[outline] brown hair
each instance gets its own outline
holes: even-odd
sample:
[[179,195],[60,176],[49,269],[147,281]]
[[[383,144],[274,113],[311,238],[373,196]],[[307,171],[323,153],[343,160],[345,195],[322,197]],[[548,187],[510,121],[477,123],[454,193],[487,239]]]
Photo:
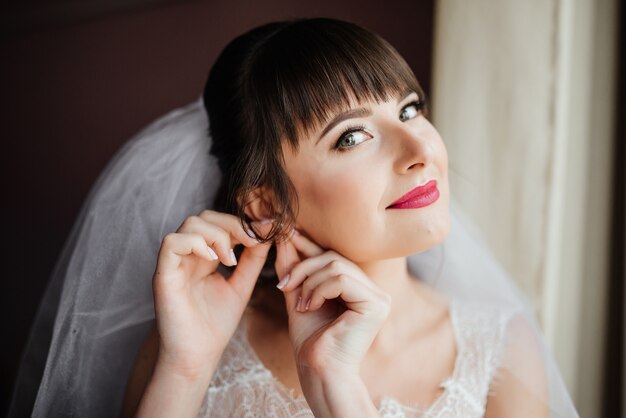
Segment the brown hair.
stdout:
[[[352,97],[359,103],[366,101],[386,101],[410,89],[423,98],[423,93],[410,67],[394,48],[378,35],[355,24],[330,18],[314,18],[270,23],[253,29],[237,37],[225,47],[210,71],[203,95],[204,104],[209,120],[209,134],[212,140],[211,152],[217,159],[223,177],[214,202],[214,209],[240,217],[244,229],[251,229],[264,241],[285,239],[297,215],[297,196],[293,186],[283,169],[281,141],[286,141],[294,151],[298,150],[299,141],[337,112],[348,108]],[[285,323],[287,318],[282,294],[275,286],[278,280],[273,268],[276,254],[274,246],[252,294],[251,304]],[[278,207],[269,208],[275,221],[269,234],[261,238],[243,210],[249,202],[251,191],[263,186],[272,191]]]

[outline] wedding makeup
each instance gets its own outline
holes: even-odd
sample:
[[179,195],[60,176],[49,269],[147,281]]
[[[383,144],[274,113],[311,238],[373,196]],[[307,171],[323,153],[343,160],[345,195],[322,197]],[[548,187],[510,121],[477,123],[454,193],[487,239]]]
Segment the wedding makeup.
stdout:
[[407,193],[387,207],[387,209],[409,209],[427,206],[436,201],[439,197],[439,191],[437,187],[437,181],[433,179],[422,186],[418,186]]

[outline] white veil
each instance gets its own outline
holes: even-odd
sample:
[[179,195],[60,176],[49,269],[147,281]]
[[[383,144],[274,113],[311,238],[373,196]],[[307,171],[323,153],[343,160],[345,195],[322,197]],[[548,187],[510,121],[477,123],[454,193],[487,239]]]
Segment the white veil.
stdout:
[[[209,154],[208,123],[201,97],[192,103],[170,112],[145,128],[120,149],[99,177],[87,198],[69,236],[40,306],[22,362],[9,413],[11,417],[27,416],[32,411],[33,417],[54,416],[107,417],[119,415],[128,376],[139,348],[152,325],[154,314],[151,281],[161,240],[167,233],[175,231],[185,218],[211,206],[220,181],[220,174],[215,157]],[[554,361],[546,346],[529,304],[509,276],[498,264],[456,204],[451,202],[452,229],[444,243],[423,253],[410,256],[408,260],[411,271],[449,297],[473,301],[519,312],[527,321],[539,346],[548,381],[548,394],[541,393],[514,361],[502,364],[528,392],[546,404],[552,417],[578,417]],[[513,332],[507,339],[507,346],[528,344],[527,334],[522,340]]]

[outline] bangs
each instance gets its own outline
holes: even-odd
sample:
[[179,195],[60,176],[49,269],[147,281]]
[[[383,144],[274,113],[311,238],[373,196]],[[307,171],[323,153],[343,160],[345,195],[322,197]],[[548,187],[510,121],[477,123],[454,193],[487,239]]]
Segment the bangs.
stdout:
[[392,46],[378,36],[355,25],[321,18],[293,22],[267,39],[257,55],[252,58],[251,72],[242,78],[243,86],[255,100],[248,111],[260,119],[255,125],[264,127],[264,140],[286,138],[293,150],[297,150],[299,140],[309,136],[314,129],[324,124],[336,113],[347,110],[353,101],[359,104],[369,101],[378,103],[390,100],[410,91],[415,91],[422,99],[424,95],[410,67]]

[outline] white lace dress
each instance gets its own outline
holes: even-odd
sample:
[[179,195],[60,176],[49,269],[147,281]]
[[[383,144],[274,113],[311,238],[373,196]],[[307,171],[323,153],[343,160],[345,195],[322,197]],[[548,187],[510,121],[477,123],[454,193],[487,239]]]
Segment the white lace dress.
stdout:
[[[450,301],[449,309],[457,345],[457,356],[452,374],[439,385],[444,389],[440,396],[429,406],[411,405],[404,404],[390,397],[384,397],[377,406],[382,417],[460,417],[467,418],[484,416],[490,383],[502,353],[506,325],[510,315],[497,310]],[[242,320],[223,354],[207,391],[199,416],[204,418],[215,417],[314,417],[303,396],[295,397],[293,392],[276,379],[263,364],[248,341],[245,318]]]

